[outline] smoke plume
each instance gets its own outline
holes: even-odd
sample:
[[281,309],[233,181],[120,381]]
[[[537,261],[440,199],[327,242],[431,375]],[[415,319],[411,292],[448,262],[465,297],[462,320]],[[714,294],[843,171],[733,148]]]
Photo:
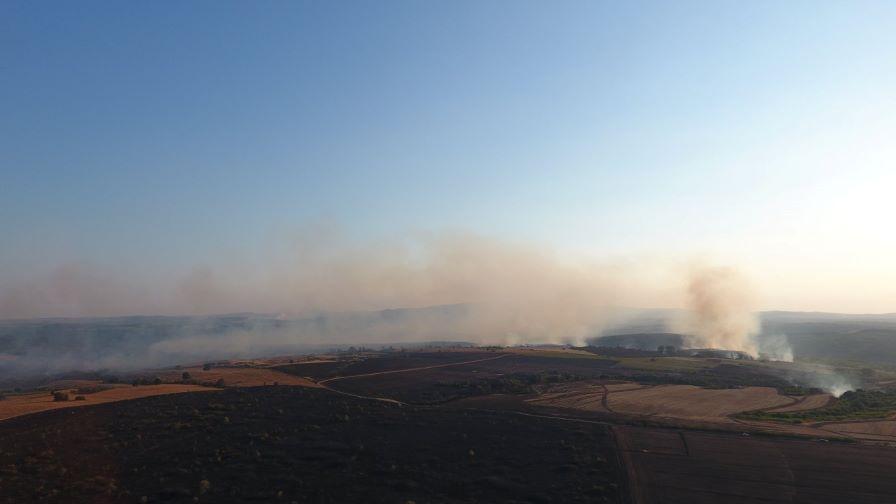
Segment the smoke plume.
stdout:
[[[466,233],[427,235],[370,244],[354,244],[332,233],[311,232],[300,235],[291,246],[255,265],[200,265],[168,280],[104,273],[79,263],[62,267],[43,279],[0,285],[0,318],[160,315],[191,316],[156,328],[157,321],[133,320],[82,323],[71,329],[57,328],[60,332],[57,339],[30,338],[29,334],[49,331],[36,323],[25,330],[0,323],[0,369],[54,370],[170,364],[183,360],[260,356],[342,344],[406,343],[437,340],[486,344],[567,343],[580,345],[634,311],[629,308],[683,305],[673,293],[679,268],[657,262],[569,257],[536,245],[509,242]],[[700,270],[691,276],[687,299],[694,315],[687,320],[694,344],[757,353],[750,336],[756,328],[745,284],[733,270],[719,268]],[[220,313],[268,314],[243,320],[201,318]]]
[[[200,265],[170,279],[140,277],[141,268],[133,267],[133,273],[113,274],[77,261],[61,266],[42,278],[0,283],[0,318],[65,317],[125,317],[121,319],[0,321],[0,375],[11,372],[53,372],[74,369],[118,368],[170,364],[187,359],[246,357],[324,348],[328,345],[394,343],[445,340],[487,344],[560,343],[579,344],[601,332],[618,308],[632,301],[661,302],[644,287],[650,282],[632,262],[565,257],[545,247],[504,241],[466,233],[428,235],[371,244],[354,244],[332,233],[309,232],[299,236],[292,245],[266,257],[262,264]],[[220,313],[262,314],[241,319],[205,317]],[[141,318],[158,315],[189,316],[182,319]]]
[[755,296],[749,284],[736,270],[726,267],[714,267],[703,266],[693,268],[687,283],[686,296],[687,311],[682,320],[675,321],[676,330],[685,333],[688,346],[696,348],[712,348],[741,351],[755,357],[758,355],[755,337],[759,327],[756,309]]
[[794,358],[793,350],[786,336],[775,334],[767,334],[757,339],[758,352],[760,357],[772,361],[793,362]]

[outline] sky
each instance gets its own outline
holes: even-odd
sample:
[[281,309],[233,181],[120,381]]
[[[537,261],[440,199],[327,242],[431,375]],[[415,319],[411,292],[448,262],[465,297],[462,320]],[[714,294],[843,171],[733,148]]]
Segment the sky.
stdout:
[[[460,230],[498,240],[538,244],[560,254],[643,264],[706,262],[737,268],[761,293],[759,308],[851,312],[896,312],[896,235],[892,230],[896,173],[896,4],[889,2],[410,2],[4,2],[0,11],[0,295],[75,269],[152,291],[200,271],[234,268],[250,276],[281,249],[323,229],[353,243],[382,243],[400,237]],[[4,316],[54,315],[53,307],[32,308]]]

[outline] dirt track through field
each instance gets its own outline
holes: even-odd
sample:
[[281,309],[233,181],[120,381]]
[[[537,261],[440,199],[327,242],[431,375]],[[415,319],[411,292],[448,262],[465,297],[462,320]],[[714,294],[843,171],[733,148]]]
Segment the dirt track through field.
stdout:
[[801,411],[821,408],[827,406],[833,400],[833,396],[826,394],[819,394],[803,396],[790,404],[778,407],[765,409],[760,411],[779,413]]
[[382,371],[370,373],[329,378],[320,381],[317,383],[322,385],[328,382],[356,378],[384,375],[389,374],[409,372],[464,365],[477,363],[495,360],[509,356],[510,354],[502,354],[497,356],[467,361],[450,363],[411,368],[395,370]]
[[354,375],[329,378],[317,382],[318,385],[332,392],[354,398],[384,402],[401,406],[406,406],[407,404],[401,401],[390,398],[371,396],[367,396],[343,391],[329,387],[325,383],[334,381],[352,378],[361,378],[389,374],[419,371],[445,367],[472,364],[499,359],[512,354],[502,354],[498,356],[468,361],[451,363],[404,369],[384,371]]

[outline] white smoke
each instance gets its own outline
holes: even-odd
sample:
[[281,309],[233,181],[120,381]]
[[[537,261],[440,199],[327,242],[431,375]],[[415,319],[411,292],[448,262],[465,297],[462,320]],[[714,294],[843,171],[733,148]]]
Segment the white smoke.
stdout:
[[785,335],[765,335],[757,339],[758,347],[758,353],[760,357],[772,361],[793,362],[794,358],[792,347]]
[[759,325],[755,310],[757,306],[752,288],[740,273],[730,267],[716,267],[700,266],[691,268],[686,290],[686,303],[687,311],[682,318],[672,321],[673,330],[686,334],[686,345],[695,348],[710,348],[741,351],[754,357],[758,356],[757,345],[755,338]]

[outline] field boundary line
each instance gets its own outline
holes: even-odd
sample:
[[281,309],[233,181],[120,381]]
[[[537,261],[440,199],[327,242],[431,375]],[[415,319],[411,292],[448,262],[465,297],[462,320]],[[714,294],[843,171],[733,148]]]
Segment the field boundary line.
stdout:
[[329,382],[347,379],[368,377],[389,374],[418,371],[439,368],[471,364],[495,360],[509,356],[514,354],[506,353],[497,356],[474,360],[427,366],[403,369],[383,371],[353,375],[333,377],[316,382],[321,385]]

